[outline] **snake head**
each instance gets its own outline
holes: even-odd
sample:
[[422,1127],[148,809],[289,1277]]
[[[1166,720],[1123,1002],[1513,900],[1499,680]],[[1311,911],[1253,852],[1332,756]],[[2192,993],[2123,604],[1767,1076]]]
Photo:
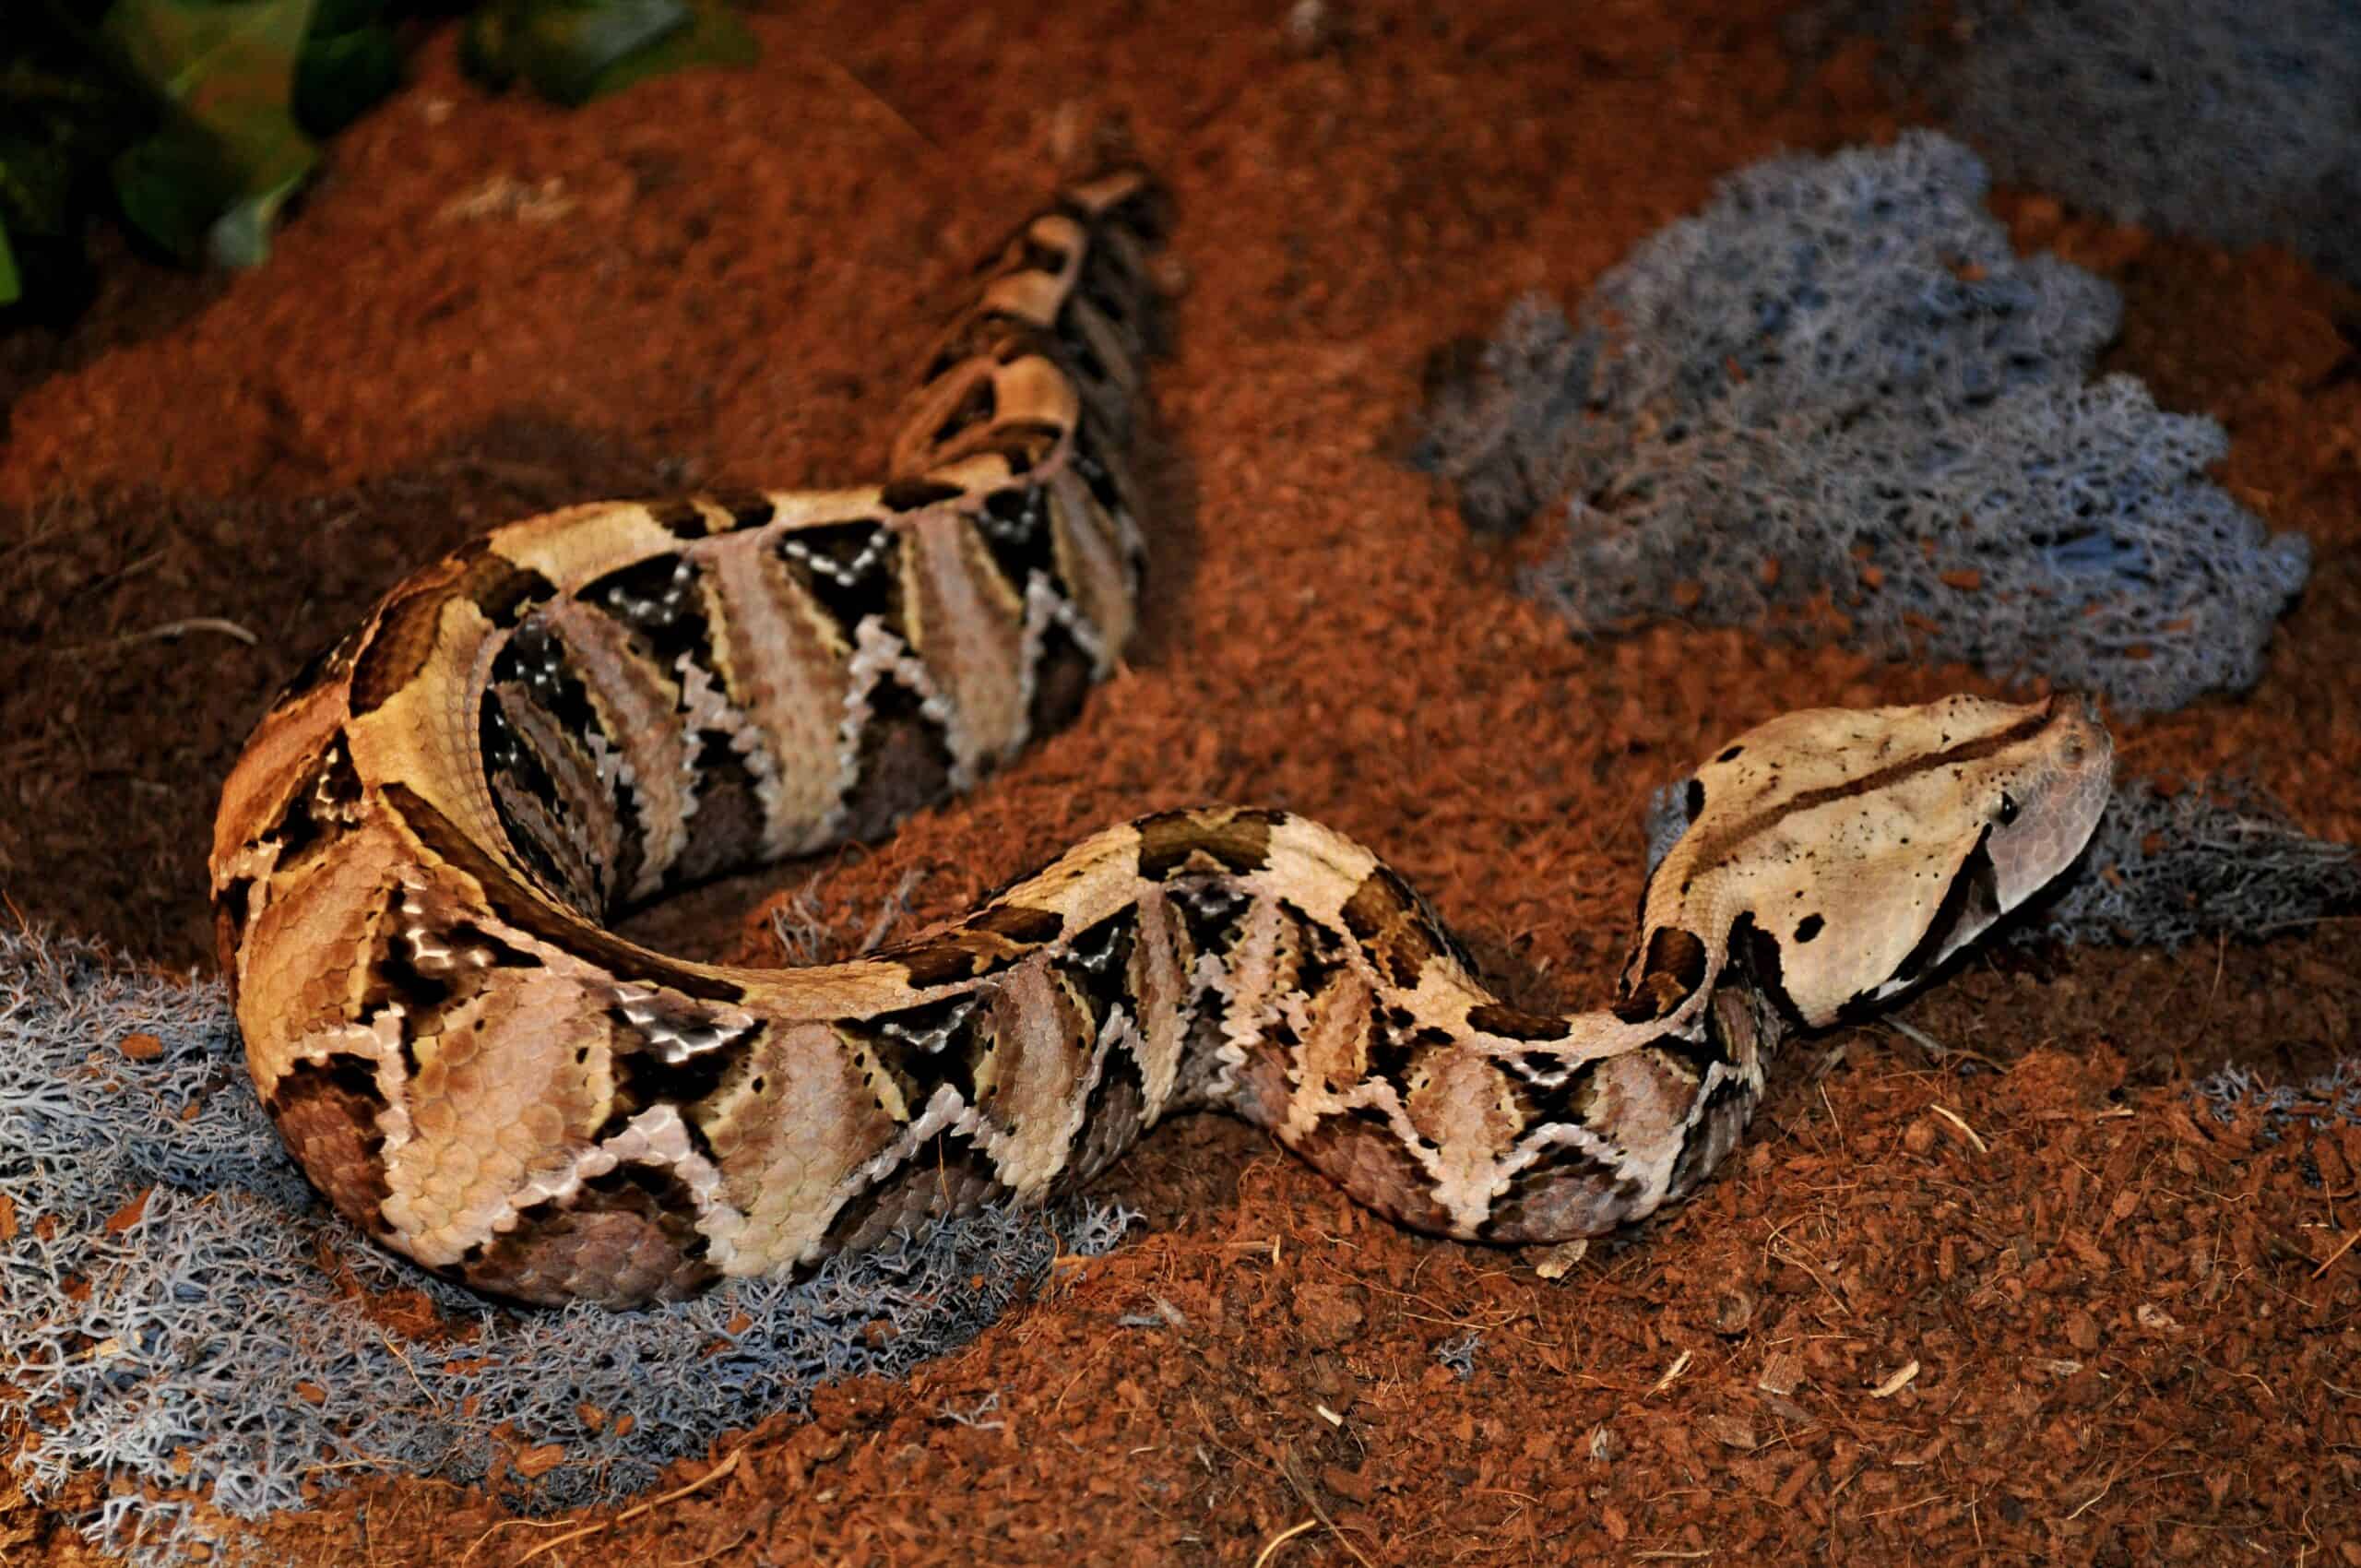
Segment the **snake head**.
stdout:
[[1796,1022],[1816,1027],[1893,995],[1922,980],[2067,868],[2082,851],[2111,794],[2112,744],[2089,699],[2064,694],[2022,707],[1964,695],[1916,707],[1807,710],[1775,719],[1724,746],[1685,785],[1690,824],[1653,873],[1619,1011],[1668,1020],[1691,1010],[1735,958]]

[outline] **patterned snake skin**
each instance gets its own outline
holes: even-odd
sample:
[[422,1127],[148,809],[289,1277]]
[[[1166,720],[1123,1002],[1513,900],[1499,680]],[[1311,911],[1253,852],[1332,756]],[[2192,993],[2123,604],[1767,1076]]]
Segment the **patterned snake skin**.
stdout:
[[1529,1015],[1495,1000],[1423,901],[1366,849],[1298,815],[1222,806],[1159,814],[1100,833],[948,927],[858,961],[782,972],[689,964],[632,944],[608,929],[617,910],[726,871],[879,834],[1067,719],[1132,633],[1145,517],[1124,467],[1155,326],[1149,257],[1161,204],[1141,177],[1121,172],[1078,184],[1008,243],[925,371],[881,487],[582,505],[499,529],[405,580],[273,703],[224,787],[210,865],[219,935],[256,1087],[294,1157],[339,1212],[387,1246],[482,1290],[536,1302],[637,1303],[687,1294],[721,1277],[788,1272],[988,1199],[1036,1201],[1087,1182],[1166,1114],[1214,1107],[1264,1125],[1373,1209],[1422,1231],[1506,1242],[1593,1235],[1688,1194],[1736,1143],[1779,1039],[1916,982],[2072,860],[2106,799],[2111,746],[2080,699],[1789,714],[1729,743],[1687,784],[1690,826],[1651,878],[1615,1005],[1573,1016]]

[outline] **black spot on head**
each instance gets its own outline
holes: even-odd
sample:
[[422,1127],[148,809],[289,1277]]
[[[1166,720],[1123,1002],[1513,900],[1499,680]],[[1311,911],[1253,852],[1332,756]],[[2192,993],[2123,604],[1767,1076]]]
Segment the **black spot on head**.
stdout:
[[1743,745],[1733,744],[1716,756],[1715,762],[1725,764],[1735,760],[1743,753]]
[[1751,986],[1792,1029],[1805,1027],[1800,1012],[1784,985],[1782,951],[1775,936],[1757,926],[1751,913],[1742,913],[1730,926],[1727,941],[1728,965],[1736,972],[1722,982]]
[[1823,918],[1820,914],[1815,913],[1807,916],[1797,924],[1792,939],[1799,944],[1809,943],[1819,935],[1824,927]]
[[1693,825],[1703,814],[1706,802],[1705,790],[1701,780],[1693,778],[1688,781],[1684,793],[1684,808],[1687,820]]

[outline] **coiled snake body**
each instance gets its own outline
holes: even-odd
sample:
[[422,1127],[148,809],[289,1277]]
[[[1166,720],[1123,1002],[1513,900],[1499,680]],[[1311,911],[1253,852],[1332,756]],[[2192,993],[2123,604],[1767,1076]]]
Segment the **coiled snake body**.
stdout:
[[500,529],[409,577],[273,703],[224,787],[211,862],[219,937],[257,1089],[292,1153],[336,1208],[386,1245],[481,1289],[537,1302],[642,1303],[730,1276],[789,1271],[991,1197],[1036,1200],[1089,1180],[1165,1114],[1218,1107],[1265,1126],[1366,1204],[1412,1228],[1509,1242],[1596,1234],[1684,1195],[1736,1143],[1779,1038],[1908,986],[2024,898],[2077,854],[2107,794],[2109,742],[2080,700],[1791,713],[1728,744],[1687,783],[1690,826],[1652,874],[1615,1005],[1581,1016],[1532,1016],[1495,1000],[1422,900],[1365,849],[1296,814],[1222,806],[1164,814],[1099,833],[947,928],[857,961],[782,972],[689,964],[624,942],[605,923],[618,909],[727,870],[871,835],[991,768],[1073,710],[1132,631],[1145,517],[1124,466],[1152,327],[1156,195],[1134,174],[1080,184],[1008,244],[925,373],[880,487],[579,506]]

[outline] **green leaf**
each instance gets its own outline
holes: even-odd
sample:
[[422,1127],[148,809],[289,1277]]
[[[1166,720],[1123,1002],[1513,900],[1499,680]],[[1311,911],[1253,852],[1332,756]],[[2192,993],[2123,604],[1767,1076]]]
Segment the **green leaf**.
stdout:
[[386,0],[318,0],[297,65],[291,99],[294,116],[301,128],[318,137],[333,135],[393,91],[402,80],[402,57],[396,32],[386,20]]
[[468,31],[466,56],[469,64],[496,86],[521,74],[543,97],[568,106],[578,106],[599,91],[602,74],[632,54],[691,27],[692,12],[685,0],[492,0]]
[[152,129],[158,112],[146,95],[129,83],[63,0],[0,0],[6,42],[0,46],[0,228],[7,298],[62,323],[85,303],[93,288],[81,240],[85,223],[103,186],[104,170],[115,152]]
[[22,295],[22,285],[12,251],[9,246],[5,223],[0,223],[0,306],[14,304]]
[[204,255],[231,266],[252,266],[267,256],[269,230],[279,209],[316,162],[316,149],[296,125],[291,111],[296,65],[312,19],[315,0],[115,0],[101,29],[132,70],[171,101],[177,111],[160,132],[117,156],[113,170],[117,195],[127,220],[157,243],[191,262]]
[[594,97],[609,95],[645,79],[699,65],[742,66],[753,65],[758,56],[758,45],[753,34],[729,6],[706,0],[693,5],[692,24],[615,63],[599,75],[591,93]]
[[704,65],[743,65],[756,58],[756,42],[732,9],[721,0],[491,0],[472,16],[463,36],[462,63],[471,75],[497,89],[522,76],[544,97],[572,107],[658,75]]

